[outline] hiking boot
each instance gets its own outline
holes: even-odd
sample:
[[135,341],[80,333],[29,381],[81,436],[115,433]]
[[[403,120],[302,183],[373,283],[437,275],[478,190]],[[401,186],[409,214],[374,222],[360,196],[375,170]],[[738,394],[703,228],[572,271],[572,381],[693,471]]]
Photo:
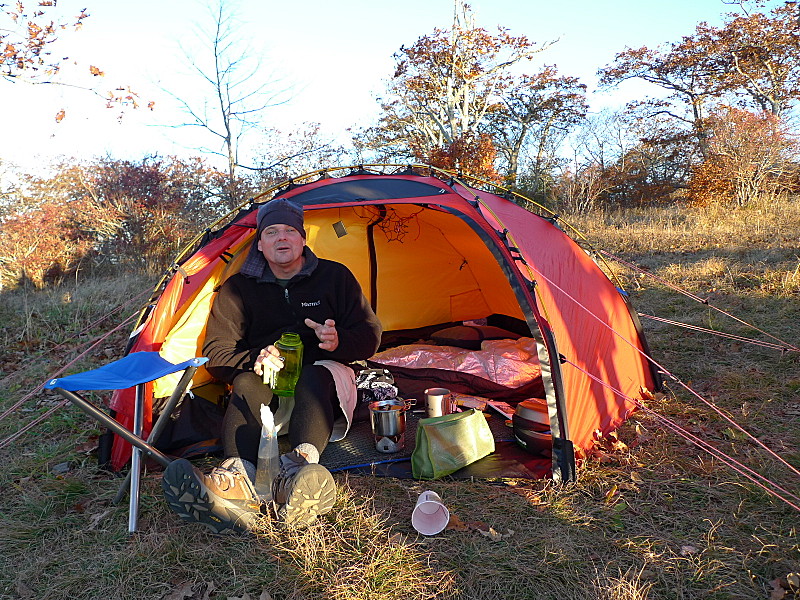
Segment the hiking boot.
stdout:
[[[336,487],[331,473],[324,467],[316,462],[318,455],[315,448],[311,456],[300,452],[305,443],[291,452],[281,456],[281,469],[272,486],[272,494],[278,521],[293,527],[305,527],[314,522],[318,516],[326,514],[332,510],[336,499]],[[308,462],[308,458],[315,462]]]
[[240,459],[229,458],[206,474],[195,467],[185,459],[178,459],[168,465],[164,472],[162,486],[168,505],[184,521],[203,524],[216,534],[224,534],[236,532],[249,532],[263,517],[260,511],[260,502]]

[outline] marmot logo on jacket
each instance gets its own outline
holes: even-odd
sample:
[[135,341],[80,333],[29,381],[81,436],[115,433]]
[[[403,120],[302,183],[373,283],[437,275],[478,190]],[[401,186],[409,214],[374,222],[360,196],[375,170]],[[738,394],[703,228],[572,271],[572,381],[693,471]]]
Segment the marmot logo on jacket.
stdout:
[[307,307],[320,306],[321,304],[321,300],[316,300],[318,301],[310,302],[301,302],[301,306],[303,307]]

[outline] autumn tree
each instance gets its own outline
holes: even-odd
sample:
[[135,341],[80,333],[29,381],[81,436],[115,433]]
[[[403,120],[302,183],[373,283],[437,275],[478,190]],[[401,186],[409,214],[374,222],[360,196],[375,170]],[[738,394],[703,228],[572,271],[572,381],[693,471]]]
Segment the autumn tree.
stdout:
[[171,262],[176,252],[207,224],[227,211],[224,195],[227,185],[224,174],[210,168],[200,159],[186,160],[149,156],[139,161],[105,159],[98,162],[85,179],[84,187],[94,200],[119,215],[119,226],[115,234],[104,240],[100,247],[103,254],[125,262],[143,271],[158,272]]
[[569,162],[563,165],[559,174],[554,180],[552,191],[554,202],[559,210],[569,213],[585,213],[595,208],[599,200],[609,191],[610,183],[606,173],[595,163],[581,161],[576,152]]
[[332,138],[326,138],[322,132],[320,123],[306,122],[286,132],[274,127],[266,127],[260,131],[255,153],[258,157],[248,169],[254,171],[253,182],[256,189],[262,190],[295,176],[312,171],[323,169],[332,165],[340,164],[347,154],[346,150]]
[[[86,8],[69,17],[57,9],[57,0],[40,0],[31,7],[30,3],[19,0],[12,4],[0,4],[0,79],[8,83],[46,84],[67,86],[85,90],[102,98],[108,107],[139,107],[139,96],[125,85],[109,86],[96,85],[85,81],[104,78],[105,71],[93,64],[79,66],[81,75],[65,79],[60,75],[64,66],[74,64],[61,38],[63,34],[82,29],[85,20],[90,16]],[[60,121],[66,116],[65,109],[56,109],[55,120]],[[153,109],[153,102],[147,102],[148,107]]]
[[600,202],[607,202],[613,185],[612,180],[620,167],[624,170],[626,158],[631,150],[638,142],[626,114],[620,111],[616,112],[605,110],[587,116],[572,136],[568,145],[569,159],[559,163],[555,172],[551,202],[561,211],[581,213],[591,210]]
[[529,177],[538,182],[542,182],[558,163],[557,151],[566,137],[584,118],[588,110],[586,99],[586,86],[573,77],[559,75],[555,66],[546,66],[539,73],[509,78],[504,88],[500,102],[493,106],[482,129],[490,135],[503,163],[501,167],[507,184],[515,187],[522,160],[527,159],[527,172]]
[[681,41],[664,45],[653,50],[646,47],[625,50],[617,54],[612,64],[600,70],[601,84],[611,87],[629,79],[641,79],[661,88],[666,94],[649,100],[651,114],[666,114],[688,127],[696,138],[701,156],[706,157],[706,118],[718,105],[738,103],[742,106],[766,110],[780,117],[800,96],[800,44],[796,8],[787,4],[773,9],[770,13],[730,14],[722,27],[714,27],[704,22],[697,25],[694,33],[683,37]]
[[0,224],[0,287],[15,285],[23,281],[29,281],[36,286],[43,286],[46,282],[58,279],[68,272],[78,269],[83,261],[92,253],[96,240],[89,230],[97,220],[105,217],[89,199],[83,198],[64,203],[50,202],[7,217]]
[[712,202],[730,203],[739,206],[744,206],[760,198],[770,197],[784,189],[796,175],[800,156],[800,147],[797,136],[791,133],[785,122],[769,111],[752,112],[737,108],[725,107],[714,113],[707,121],[710,134],[708,159],[695,168],[689,185],[690,199],[699,204],[708,204]]
[[773,9],[768,15],[761,12],[735,16],[716,32],[716,50],[719,55],[722,68],[720,75],[723,89],[737,96],[741,105],[769,112],[780,117],[800,98],[800,25],[796,6],[788,3]]
[[49,14],[55,10],[56,0],[35,2],[35,8],[29,9],[21,0],[12,5],[0,4],[0,8],[3,12],[0,28],[0,47],[2,60],[0,73],[3,79],[13,81],[23,78],[33,81],[50,82],[68,60],[63,51],[55,52],[60,32],[69,29],[77,30],[81,28],[84,20],[89,16],[85,9],[72,18],[65,17],[57,23]]
[[468,159],[474,165],[488,165],[490,170],[472,174],[496,177],[492,163],[495,153],[494,142],[480,129],[492,109],[497,105],[508,82],[507,74],[513,66],[527,61],[544,47],[530,41],[524,36],[512,36],[508,29],[500,27],[495,35],[475,25],[470,6],[458,1],[451,30],[434,29],[433,34],[421,37],[411,46],[403,46],[395,55],[395,71],[389,83],[386,97],[381,100],[382,116],[376,126],[363,132],[356,144],[362,149],[370,149],[383,159],[411,158],[436,164],[461,165],[469,153],[485,153]]
[[652,49],[645,47],[624,50],[616,55],[613,63],[599,71],[601,86],[611,87],[629,79],[641,79],[661,88],[665,94],[660,97],[654,97],[635,103],[638,110],[647,110],[648,116],[665,115],[675,120],[693,133],[698,140],[701,153],[705,150],[704,120],[714,99],[720,95],[723,86],[717,75],[720,71],[719,59],[713,56],[706,36],[698,33],[709,29],[708,24],[702,23],[697,27],[697,37],[686,36],[679,42]]
[[562,210],[583,212],[599,205],[607,207],[634,206],[672,201],[681,196],[691,172],[692,158],[696,153],[692,146],[693,137],[684,130],[674,127],[674,122],[665,115],[645,116],[630,110],[605,111],[589,115],[570,138],[568,146],[571,152],[570,159],[560,162],[556,168],[552,202]]

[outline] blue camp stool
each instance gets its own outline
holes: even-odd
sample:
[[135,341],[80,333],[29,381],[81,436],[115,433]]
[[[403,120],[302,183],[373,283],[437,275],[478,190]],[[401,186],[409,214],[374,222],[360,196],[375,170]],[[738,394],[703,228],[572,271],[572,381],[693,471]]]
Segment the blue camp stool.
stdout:
[[[134,352],[120,359],[93,370],[49,380],[43,387],[55,391],[133,446],[129,473],[115,500],[119,502],[129,488],[130,494],[128,532],[136,532],[138,517],[142,452],[165,467],[173,461],[151,444],[157,439],[186,390],[197,368],[208,361],[205,357],[195,358],[176,364],[167,361],[156,352]],[[81,391],[116,390],[131,388],[136,387],[133,426],[132,431],[125,428],[117,421],[76,392]],[[166,403],[147,440],[141,438],[143,427],[145,384],[180,370],[183,374]]]

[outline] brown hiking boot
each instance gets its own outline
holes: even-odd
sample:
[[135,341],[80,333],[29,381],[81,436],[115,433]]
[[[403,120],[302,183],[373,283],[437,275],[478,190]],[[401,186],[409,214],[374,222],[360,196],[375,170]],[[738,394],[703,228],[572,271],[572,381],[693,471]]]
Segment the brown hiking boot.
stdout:
[[272,485],[272,494],[278,520],[292,527],[305,527],[314,522],[317,517],[329,513],[333,507],[336,499],[336,486],[330,471],[315,462],[309,463],[304,454],[295,449],[281,457],[281,470]]
[[217,534],[236,532],[249,532],[263,517],[261,510],[261,503],[244,469],[236,468],[236,459],[227,459],[218,467],[205,474],[184,459],[179,459],[169,464],[164,473],[162,483],[165,497],[171,509],[187,522],[201,523]]

